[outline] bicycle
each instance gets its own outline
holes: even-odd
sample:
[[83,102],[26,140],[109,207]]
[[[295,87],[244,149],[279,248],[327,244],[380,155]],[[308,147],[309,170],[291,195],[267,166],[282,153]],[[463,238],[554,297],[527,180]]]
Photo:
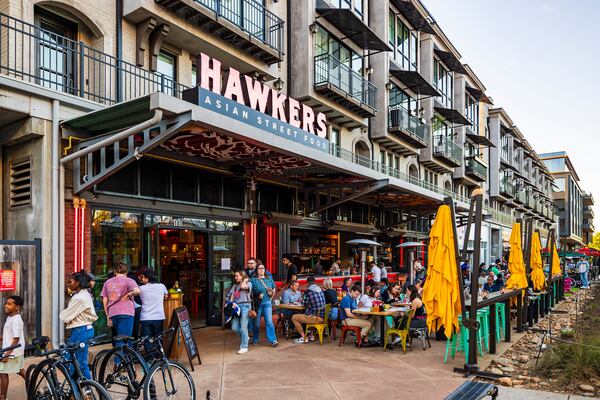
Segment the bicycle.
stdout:
[[[78,349],[83,347],[84,343],[63,345],[57,349],[44,352],[39,355],[46,358],[34,367],[27,383],[27,400],[71,400],[75,399],[96,400],[111,400],[110,394],[97,382],[86,378],[75,358],[75,354]],[[106,335],[101,335],[86,342],[87,344],[94,345],[97,340]]]
[[[173,333],[175,329],[171,328],[154,337],[147,336],[131,342],[134,347],[122,345],[110,350],[104,354],[98,375],[101,383],[113,397],[114,400],[123,400],[138,399],[143,392],[143,400],[152,400],[177,398],[194,400],[196,396],[194,383],[190,373],[184,366],[175,361],[169,360],[164,350],[162,339],[164,335]],[[147,343],[153,345],[153,349],[142,354],[134,348]],[[136,373],[139,367],[143,372],[143,376]],[[130,338],[120,337],[116,340],[122,340]]]

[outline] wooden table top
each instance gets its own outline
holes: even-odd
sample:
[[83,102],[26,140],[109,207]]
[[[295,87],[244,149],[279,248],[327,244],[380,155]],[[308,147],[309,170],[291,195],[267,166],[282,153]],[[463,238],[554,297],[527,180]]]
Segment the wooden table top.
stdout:
[[408,311],[411,308],[407,307],[403,307],[401,308],[391,308],[387,310],[378,312],[356,309],[352,311],[353,313],[365,315],[382,316],[397,316]]
[[295,304],[280,304],[275,307],[278,309],[284,309],[288,310],[301,311],[305,310],[305,308],[303,305]]

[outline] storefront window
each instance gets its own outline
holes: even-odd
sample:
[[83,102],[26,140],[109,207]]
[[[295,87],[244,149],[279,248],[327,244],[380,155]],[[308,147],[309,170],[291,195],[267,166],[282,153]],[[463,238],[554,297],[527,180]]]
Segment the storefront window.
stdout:
[[210,221],[209,224],[209,229],[218,231],[220,232],[237,231],[241,229],[241,225],[239,222],[235,221]]
[[145,226],[158,225],[158,224],[163,225],[177,227],[186,227],[198,229],[206,229],[207,225],[207,221],[204,219],[202,219],[183,217],[163,216],[157,215],[145,215]]

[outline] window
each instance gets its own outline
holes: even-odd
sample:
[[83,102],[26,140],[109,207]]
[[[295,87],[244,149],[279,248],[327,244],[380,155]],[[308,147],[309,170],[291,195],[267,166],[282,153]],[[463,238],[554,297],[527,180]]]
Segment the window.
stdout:
[[365,12],[368,8],[368,0],[334,0],[333,2],[337,7],[345,9],[349,9],[353,10],[356,15],[362,20],[366,19],[365,18]]
[[398,106],[413,114],[417,114],[418,107],[417,100],[413,98],[401,89],[396,85],[392,83],[392,87],[389,92],[389,103],[391,107],[397,108]]
[[562,192],[565,191],[565,178],[556,178],[554,182],[556,189],[554,189],[558,192]]
[[439,118],[440,117],[435,116],[434,119],[432,126],[433,131],[434,135],[434,138],[439,137],[446,137],[453,138],[453,134],[452,129],[446,122]]
[[434,61],[434,85],[441,95],[438,99],[446,108],[452,108],[453,104],[453,73],[447,69],[440,60],[436,59]]
[[391,46],[394,50],[393,57],[404,70],[417,71],[417,62],[418,40],[417,32],[411,29],[404,23],[400,17],[395,14],[392,10],[389,10],[388,40]]
[[509,135],[505,133],[501,133],[501,156],[503,160],[508,162],[509,160]]
[[191,74],[191,87],[195,87],[196,85],[197,74],[197,70],[196,65],[192,65]]
[[478,101],[468,94],[466,98],[465,115],[466,117],[472,125],[470,128],[474,133],[479,133],[479,105]]
[[26,158],[10,163],[10,200],[9,205],[11,209],[30,206],[32,202],[31,179],[31,157]]
[[544,162],[547,167],[550,171],[551,172],[564,172],[566,171],[565,160],[564,158],[553,158],[555,159],[550,159],[544,160]]
[[337,128],[331,127],[330,136],[329,138],[330,144],[334,149],[340,146],[340,130]]
[[158,57],[157,68],[156,74],[158,75],[159,79],[160,88],[162,92],[171,95],[175,95],[176,83],[177,79],[176,74],[176,56],[161,50]]

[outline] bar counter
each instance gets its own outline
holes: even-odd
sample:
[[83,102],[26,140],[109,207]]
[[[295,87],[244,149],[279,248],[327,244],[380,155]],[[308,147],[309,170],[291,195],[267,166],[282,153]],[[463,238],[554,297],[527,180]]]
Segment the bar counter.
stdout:
[[[344,279],[348,278],[352,278],[353,282],[360,284],[361,279],[361,275],[359,274],[357,275],[322,275],[315,277],[316,282],[319,286],[323,286],[323,281],[328,278],[332,280],[334,287],[340,287],[343,283]],[[387,278],[390,282],[397,281],[399,274],[405,278],[405,274],[401,274],[397,272],[388,272]],[[307,276],[302,274],[298,280],[302,289],[306,284]],[[277,288],[280,288],[287,283],[279,280],[276,284]],[[370,274],[365,274],[365,283],[369,280],[371,276]]]

